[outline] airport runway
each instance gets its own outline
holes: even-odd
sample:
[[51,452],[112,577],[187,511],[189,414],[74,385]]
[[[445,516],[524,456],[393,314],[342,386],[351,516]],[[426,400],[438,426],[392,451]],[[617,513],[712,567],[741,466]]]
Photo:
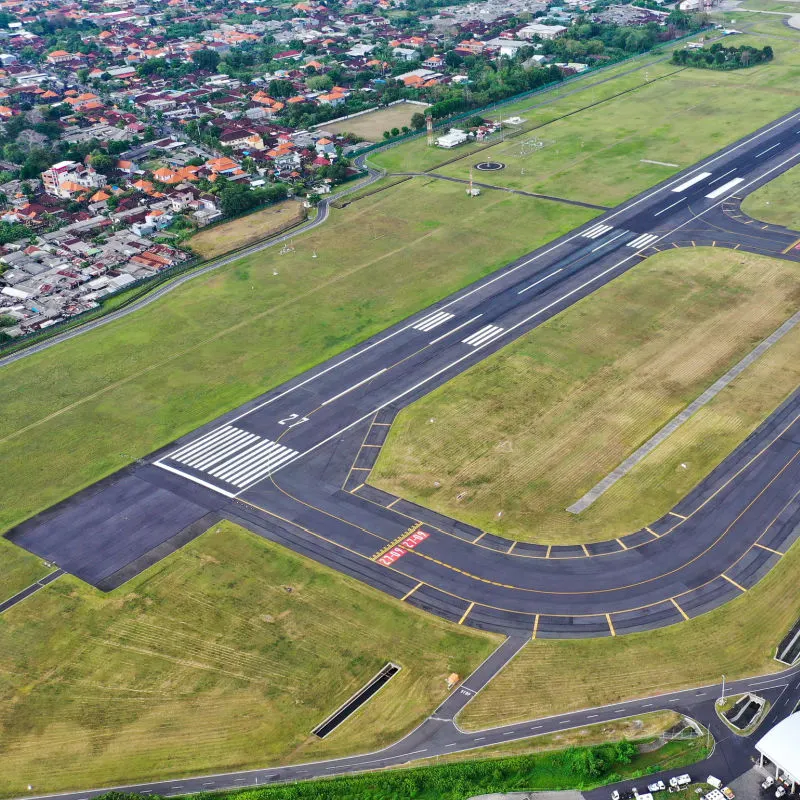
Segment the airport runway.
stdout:
[[778,562],[795,538],[800,515],[800,392],[794,396],[670,513],[641,530],[609,541],[582,546],[534,545],[502,539],[370,487],[365,483],[395,413],[658,251],[681,246],[723,246],[800,261],[800,233],[750,220],[741,213],[736,200],[800,162],[800,109],[572,232],[182,439],[9,531],[10,540],[103,590],[116,587],[226,516],[259,534],[360,579],[401,600],[455,622],[523,638],[605,636],[659,627],[701,614],[746,591]]

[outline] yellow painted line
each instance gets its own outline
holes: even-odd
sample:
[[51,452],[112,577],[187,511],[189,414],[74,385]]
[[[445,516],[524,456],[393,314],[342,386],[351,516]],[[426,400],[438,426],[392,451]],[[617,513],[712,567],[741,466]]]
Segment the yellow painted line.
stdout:
[[690,618],[674,598],[671,598],[671,601],[675,607],[683,617],[687,622]]
[[517,543],[517,541],[513,541],[507,552],[507,554],[511,554],[515,547]]
[[616,632],[613,624],[611,618],[610,614],[607,613],[605,616],[611,633],[612,637],[616,636]]
[[551,548],[552,550],[552,545],[548,545],[547,552],[545,558],[550,558]]
[[401,601],[405,601],[415,592],[424,585],[423,582],[420,582],[415,586],[401,598]]
[[588,557],[592,556],[591,555],[588,550],[585,544],[581,544],[582,550],[583,548],[584,554]]
[[788,254],[791,250],[799,245],[800,245],[800,239],[799,239],[793,243],[789,246],[783,251],[782,250],[782,254]]
[[627,550],[628,548],[621,539],[617,538],[616,540],[619,544],[623,550]]
[[390,508],[392,508],[395,504],[399,502],[401,498],[399,497],[397,497],[390,503],[385,507]]
[[651,534],[652,536],[656,538],[660,538],[660,535],[655,532],[650,528],[646,526],[645,526],[644,530]]
[[475,602],[471,602],[470,604],[462,616],[458,623],[459,625],[463,624],[469,614],[472,610],[475,604]]
[[741,246],[741,243],[737,243],[733,249],[736,250]]
[[532,636],[532,639],[536,640],[538,630],[540,615],[536,613],[534,624]]
[[693,247],[696,247],[696,243],[693,239],[691,243]]
[[357,492],[364,486],[364,483],[362,483],[352,490],[351,489],[351,493],[355,494]]
[[475,538],[472,543],[474,544],[480,541],[486,534],[485,530]]
[[391,425],[391,423],[383,423],[373,422],[372,425],[375,426],[383,426],[390,427]]
[[745,588],[725,574],[726,573],[721,573],[721,577],[722,577],[737,588],[744,593],[747,591]]
[[716,245],[716,241],[714,240],[712,240],[712,247],[715,247]]
[[688,518],[687,517],[678,513],[671,511],[670,510],[669,514],[678,518],[682,520],[686,520]]
[[382,446],[383,445],[367,444],[363,444],[362,447],[381,448]]
[[784,556],[784,553],[768,547],[759,543],[754,543],[754,546],[780,556]]
[[680,249],[679,245],[678,244],[673,242],[672,245],[674,248],[679,249]]
[[351,471],[365,471],[370,472],[372,468],[365,468],[353,467],[352,466]]

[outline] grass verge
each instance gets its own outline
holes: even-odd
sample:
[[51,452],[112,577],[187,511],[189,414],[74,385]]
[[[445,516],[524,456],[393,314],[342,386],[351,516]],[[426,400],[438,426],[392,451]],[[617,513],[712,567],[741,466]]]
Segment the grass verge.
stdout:
[[227,222],[222,223],[200,231],[194,235],[186,242],[197,255],[204,259],[211,259],[235,249],[243,247],[282,231],[300,222],[304,217],[304,210],[301,202],[294,200],[287,200]]
[[[446,678],[451,671],[467,675],[499,644],[499,637],[465,630],[400,604],[366,586],[224,522],[113,593],[106,596],[67,575],[0,617],[0,796],[22,796],[28,783],[45,792],[202,772],[317,759],[372,749],[391,743],[423,719],[447,695]],[[352,718],[320,742],[309,731],[373,676],[389,660],[404,668]]]
[[724,606],[692,620],[650,632],[605,639],[562,641],[534,639],[461,713],[458,723],[471,730],[652,695],[656,687],[661,693],[716,683],[723,672],[729,680],[780,671],[783,667],[772,658],[778,643],[800,615],[800,594],[792,590],[800,563],[800,547],[794,546],[755,587]]
[[798,309],[798,265],[788,262],[719,249],[699,248],[658,254],[401,412],[369,480],[378,486],[501,535],[520,540],[569,544],[613,538],[651,522],[665,512],[734,448],[800,381],[795,357],[800,331],[794,330],[582,514],[574,515],[565,510]]
[[596,746],[592,748],[572,748],[543,754],[451,763],[437,766],[397,770],[258,789],[219,793],[223,800],[309,800],[323,797],[327,800],[384,800],[465,800],[472,796],[499,792],[588,789],[627,778],[642,776],[668,768],[682,767],[706,757],[707,751],[703,741],[674,741],[651,752],[639,752],[635,743],[624,742]]
[[[800,166],[795,166],[746,197],[742,204],[742,209],[745,213],[758,220],[785,226],[800,231]],[[798,13],[800,13],[800,4],[798,4]]]

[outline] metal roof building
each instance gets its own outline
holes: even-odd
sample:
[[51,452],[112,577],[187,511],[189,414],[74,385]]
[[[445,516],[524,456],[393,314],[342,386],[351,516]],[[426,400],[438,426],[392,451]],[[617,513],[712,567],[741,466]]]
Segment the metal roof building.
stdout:
[[785,778],[792,783],[793,791],[795,784],[800,783],[800,713],[794,713],[779,723],[761,738],[755,746],[761,757],[760,763],[764,765],[764,759],[768,759],[776,768],[776,778],[782,773]]

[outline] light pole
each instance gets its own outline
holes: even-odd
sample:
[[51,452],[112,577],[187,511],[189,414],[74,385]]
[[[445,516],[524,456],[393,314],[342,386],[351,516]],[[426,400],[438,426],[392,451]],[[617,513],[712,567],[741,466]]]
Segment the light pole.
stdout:
[[726,676],[723,673],[722,678],[722,691],[721,696],[718,701],[718,706],[723,706],[725,702]]

